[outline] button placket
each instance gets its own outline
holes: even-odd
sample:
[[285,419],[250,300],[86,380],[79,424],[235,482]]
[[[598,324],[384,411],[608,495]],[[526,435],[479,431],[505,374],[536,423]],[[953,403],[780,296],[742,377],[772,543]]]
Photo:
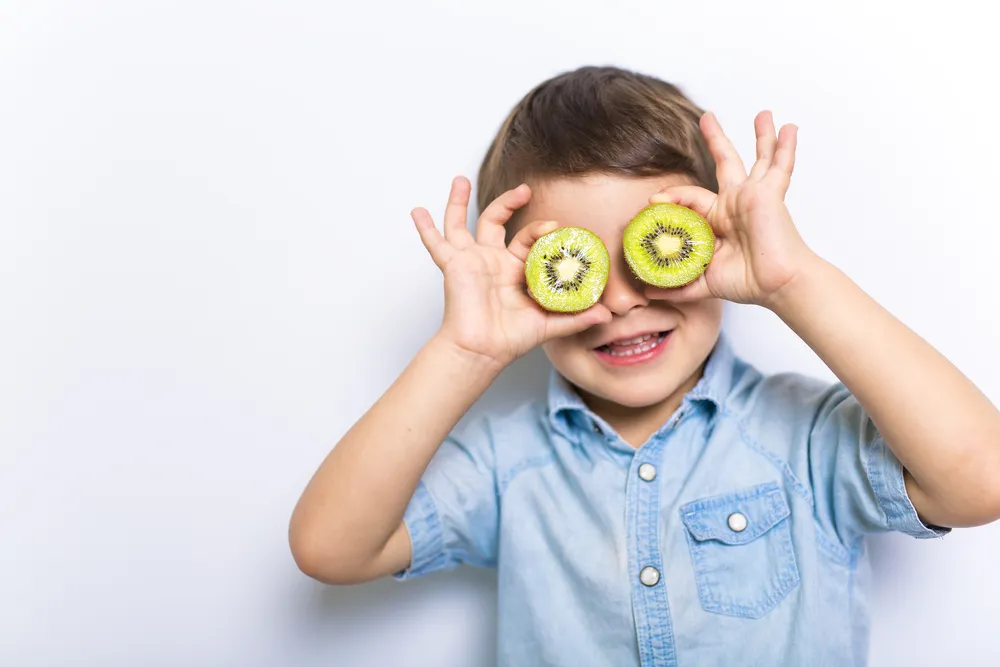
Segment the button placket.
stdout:
[[660,483],[650,483],[658,477],[658,468],[665,444],[664,433],[659,433],[647,444],[635,451],[628,473],[626,485],[626,506],[627,544],[629,552],[629,569],[632,591],[632,609],[640,644],[640,662],[644,665],[674,665],[676,660],[674,637],[661,550],[661,536]]

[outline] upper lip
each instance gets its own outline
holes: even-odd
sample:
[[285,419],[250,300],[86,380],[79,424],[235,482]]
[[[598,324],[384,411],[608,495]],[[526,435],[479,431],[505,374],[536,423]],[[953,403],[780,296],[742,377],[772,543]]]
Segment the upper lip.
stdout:
[[653,335],[671,331],[667,329],[652,329],[650,330],[644,330],[634,333],[607,337],[593,347],[597,348],[602,347],[612,343],[628,341],[648,335]]

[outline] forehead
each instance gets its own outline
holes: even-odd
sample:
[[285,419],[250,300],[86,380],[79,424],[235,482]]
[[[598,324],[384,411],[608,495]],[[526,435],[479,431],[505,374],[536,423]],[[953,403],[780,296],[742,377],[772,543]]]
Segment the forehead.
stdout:
[[555,220],[561,224],[587,228],[603,237],[607,234],[616,235],[643,208],[647,206],[649,197],[664,188],[676,185],[693,183],[693,179],[683,174],[670,174],[641,178],[604,174],[589,174],[584,176],[550,179],[529,183],[532,188],[531,200],[521,213],[519,223],[524,224],[538,220]]

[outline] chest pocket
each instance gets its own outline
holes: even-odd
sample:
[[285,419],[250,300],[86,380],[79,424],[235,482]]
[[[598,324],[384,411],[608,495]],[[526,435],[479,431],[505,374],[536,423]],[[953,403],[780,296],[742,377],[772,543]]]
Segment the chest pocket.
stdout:
[[799,584],[800,579],[791,539],[789,520],[790,512],[784,493],[777,483],[771,482],[730,493],[697,500],[680,507],[701,604],[706,611],[725,615],[749,618],[760,618],[771,610]]

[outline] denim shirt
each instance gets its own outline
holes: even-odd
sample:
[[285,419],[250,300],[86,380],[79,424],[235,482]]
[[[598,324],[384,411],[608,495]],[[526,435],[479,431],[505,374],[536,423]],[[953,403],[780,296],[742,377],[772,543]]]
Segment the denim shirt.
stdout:
[[923,525],[904,489],[903,469],[855,398],[840,383],[832,385],[794,374],[765,376],[735,356],[724,339],[720,339],[701,378],[673,416],[638,449],[621,440],[609,425],[589,410],[565,380],[554,372],[546,400],[528,404],[509,415],[482,418],[448,437],[429,465],[404,515],[414,550],[411,565],[395,577],[404,579],[465,564],[498,568],[498,664],[502,667],[527,665],[680,667],[809,665],[842,667],[867,664],[869,568],[863,538],[879,531],[898,531],[920,538],[940,537],[949,531]]

